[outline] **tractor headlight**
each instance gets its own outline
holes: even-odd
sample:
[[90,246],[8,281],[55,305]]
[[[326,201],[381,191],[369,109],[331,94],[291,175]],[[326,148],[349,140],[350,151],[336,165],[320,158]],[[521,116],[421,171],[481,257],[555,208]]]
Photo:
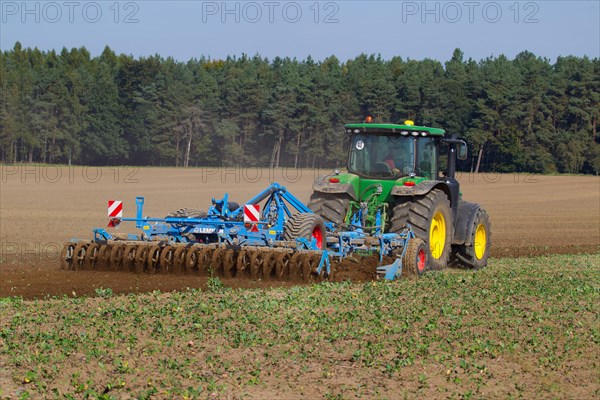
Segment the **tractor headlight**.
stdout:
[[419,132],[411,132],[411,135],[414,136],[419,136]]
[[406,131],[402,131],[401,134],[403,136],[407,136],[409,133]]

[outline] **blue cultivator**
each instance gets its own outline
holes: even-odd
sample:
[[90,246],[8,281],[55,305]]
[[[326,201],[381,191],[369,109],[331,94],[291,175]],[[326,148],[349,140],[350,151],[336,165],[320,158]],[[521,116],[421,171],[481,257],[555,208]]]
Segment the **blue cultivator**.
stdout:
[[[313,281],[332,277],[336,262],[357,255],[375,255],[379,257],[378,277],[391,280],[400,275],[403,269],[414,271],[424,270],[427,259],[423,241],[416,238],[408,225],[401,233],[384,233],[379,229],[368,234],[361,226],[363,208],[357,210],[349,225],[339,226],[329,223],[325,224],[322,218],[314,213],[281,185],[274,183],[242,206],[229,201],[227,193],[221,200],[213,199],[208,211],[181,209],[163,218],[143,217],[144,197],[136,197],[136,218],[121,218],[121,202],[109,202],[110,227],[117,227],[123,222],[134,222],[141,234],[114,234],[102,228],[93,229],[94,236],[91,241],[73,239],[64,246],[61,259],[63,269],[96,269],[129,270],[141,273],[182,273],[195,272],[206,275],[217,275],[227,277],[247,277],[253,279],[272,279]],[[383,260],[391,260],[386,266]]]

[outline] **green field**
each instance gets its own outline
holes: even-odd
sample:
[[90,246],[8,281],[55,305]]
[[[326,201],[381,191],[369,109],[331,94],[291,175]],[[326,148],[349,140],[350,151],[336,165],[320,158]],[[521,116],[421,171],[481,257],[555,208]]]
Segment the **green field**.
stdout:
[[24,301],[18,298],[0,298],[0,398],[321,398],[332,399],[359,398],[597,398],[600,394],[600,254],[491,260],[489,267],[481,271],[450,270],[392,282],[344,283],[252,290],[234,290],[223,287],[218,279],[210,280],[207,290],[115,296],[109,288],[97,290],[97,297],[55,298],[38,301]]

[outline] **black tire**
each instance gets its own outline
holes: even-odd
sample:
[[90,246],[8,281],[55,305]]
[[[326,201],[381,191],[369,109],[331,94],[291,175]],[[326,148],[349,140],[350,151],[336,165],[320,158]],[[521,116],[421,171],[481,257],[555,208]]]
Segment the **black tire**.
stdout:
[[343,224],[349,207],[350,199],[348,195],[344,194],[332,194],[316,192],[311,195],[308,207],[316,214],[320,216],[324,221],[333,223],[337,225]]
[[207,215],[206,211],[198,209],[188,208],[183,208],[176,211],[172,212],[167,215],[167,218],[195,218],[193,219],[201,218],[205,218]]
[[[460,245],[454,246],[453,257],[454,262],[461,266],[474,269],[480,269],[486,267],[490,255],[491,241],[492,237],[491,224],[487,212],[480,207],[473,220],[472,233],[469,239],[470,245]],[[483,230],[478,233],[478,229]],[[483,237],[480,236],[483,232]]]
[[317,240],[317,247],[320,249],[326,249],[326,231],[323,219],[318,214],[305,213],[301,213],[293,216],[287,220],[284,226],[284,232],[283,236],[285,241],[293,241],[298,238],[305,238],[310,241],[313,237]]
[[[433,189],[427,195],[410,198],[399,197],[393,210],[393,214],[390,223],[390,232],[400,233],[405,228],[407,224],[410,224],[416,237],[422,239],[425,243],[427,252],[428,264],[428,269],[435,270],[440,270],[447,267],[449,258],[452,251],[451,244],[454,232],[452,215],[450,207],[450,202],[444,191],[437,189]],[[433,226],[432,222],[437,213],[443,220],[445,228],[445,235],[444,240],[440,243],[430,243],[430,231]]]
[[408,242],[406,251],[403,260],[403,269],[407,271],[408,274],[423,275],[427,270],[427,254],[425,242],[419,238],[411,238]]

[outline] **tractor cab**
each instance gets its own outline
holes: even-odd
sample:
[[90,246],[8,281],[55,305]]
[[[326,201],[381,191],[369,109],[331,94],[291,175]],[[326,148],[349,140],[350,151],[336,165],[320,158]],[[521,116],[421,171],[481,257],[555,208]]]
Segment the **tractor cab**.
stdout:
[[395,180],[408,176],[419,176],[429,180],[437,180],[438,158],[437,146],[439,138],[443,138],[445,131],[441,129],[416,126],[410,121],[406,121],[403,125],[393,124],[376,124],[370,123],[346,125],[346,132],[351,134],[348,171],[364,178],[386,179]]

